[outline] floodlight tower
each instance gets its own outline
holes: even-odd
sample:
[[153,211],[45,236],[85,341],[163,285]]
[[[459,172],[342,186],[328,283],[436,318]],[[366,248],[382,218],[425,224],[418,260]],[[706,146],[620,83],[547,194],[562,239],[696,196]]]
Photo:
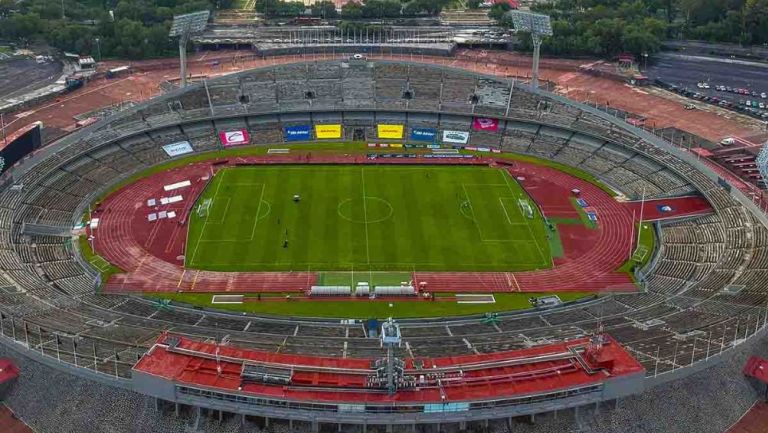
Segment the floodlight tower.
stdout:
[[505,15],[512,20],[514,28],[518,31],[530,32],[532,38],[534,51],[533,52],[533,60],[531,85],[534,89],[538,87],[540,47],[544,36],[551,36],[553,33],[550,18],[548,15],[512,10]]
[[187,87],[186,49],[187,43],[191,35],[201,33],[205,28],[211,12],[206,10],[197,12],[174,16],[171,28],[169,34],[170,37],[179,37],[180,71],[181,87]]
[[757,167],[762,178],[761,183],[763,188],[768,188],[768,142],[766,142],[757,157],[756,162]]

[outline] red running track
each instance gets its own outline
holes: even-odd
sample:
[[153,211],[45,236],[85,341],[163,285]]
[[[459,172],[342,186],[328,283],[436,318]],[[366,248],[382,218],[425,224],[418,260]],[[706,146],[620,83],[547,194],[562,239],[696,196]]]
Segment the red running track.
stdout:
[[[96,214],[100,219],[93,244],[96,252],[126,272],[112,276],[105,286],[107,292],[187,291],[204,292],[281,292],[305,290],[316,282],[317,274],[308,272],[218,272],[183,269],[183,257],[187,234],[186,216],[214,170],[227,165],[248,164],[334,163],[453,164],[493,164],[493,159],[392,158],[371,160],[362,155],[357,156],[293,154],[221,159],[192,164],[158,173],[138,181],[111,195],[98,206]],[[558,224],[565,256],[554,260],[554,268],[522,272],[419,272],[413,276],[415,281],[428,283],[429,290],[437,292],[562,291],[635,291],[636,287],[627,274],[614,271],[630,256],[633,222],[630,207],[616,201],[597,186],[552,168],[517,161],[511,166],[504,167],[515,177],[525,177],[521,183],[548,217],[579,217],[570,202],[571,188],[581,189],[581,196],[598,215],[599,219],[596,230],[574,224]],[[178,195],[184,196],[182,201],[149,209],[146,203],[148,199]],[[147,222],[148,212],[171,211],[177,212],[177,218]],[[165,193],[163,186],[189,179],[193,185]]]
[[728,429],[726,433],[763,433],[768,432],[768,404],[758,400],[737,422]]
[[[700,196],[686,196],[673,198],[655,199],[643,201],[634,201],[626,203],[634,213],[637,220],[642,217],[642,221],[656,221],[689,217],[710,214],[714,211],[709,202],[704,198]],[[659,208],[663,206],[668,206],[673,210],[665,212]]]

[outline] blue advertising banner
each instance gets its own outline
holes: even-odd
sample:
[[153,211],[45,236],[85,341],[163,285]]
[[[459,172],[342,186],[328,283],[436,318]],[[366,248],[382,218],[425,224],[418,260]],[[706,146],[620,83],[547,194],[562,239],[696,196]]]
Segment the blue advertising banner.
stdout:
[[309,141],[311,138],[311,125],[298,125],[296,126],[288,126],[284,127],[284,138],[286,142],[295,141]]
[[426,141],[435,142],[437,134],[437,130],[433,128],[413,128],[410,135],[410,139],[416,141]]

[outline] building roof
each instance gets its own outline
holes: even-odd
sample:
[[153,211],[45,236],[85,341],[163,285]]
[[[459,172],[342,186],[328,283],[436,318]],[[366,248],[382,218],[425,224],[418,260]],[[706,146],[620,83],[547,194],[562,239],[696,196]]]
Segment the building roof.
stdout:
[[752,355],[748,360],[744,367],[743,371],[745,375],[755,378],[764,383],[768,384],[768,360],[757,356]]
[[[642,366],[617,343],[608,337],[599,359],[583,355],[588,344],[586,339],[497,353],[429,358],[408,358],[404,360],[406,374],[417,377],[419,383],[413,387],[400,389],[393,396],[369,386],[369,379],[374,373],[374,359],[321,357],[274,353],[201,342],[178,336],[162,336],[134,367],[135,371],[161,377],[178,384],[285,400],[361,404],[422,403],[465,402],[504,398],[513,398],[596,385],[610,378],[644,372]],[[292,373],[290,386],[244,380],[241,376],[244,365],[260,365],[290,369]]]
[[0,358],[0,384],[4,384],[17,378],[19,374],[19,369],[10,359],[6,358]]

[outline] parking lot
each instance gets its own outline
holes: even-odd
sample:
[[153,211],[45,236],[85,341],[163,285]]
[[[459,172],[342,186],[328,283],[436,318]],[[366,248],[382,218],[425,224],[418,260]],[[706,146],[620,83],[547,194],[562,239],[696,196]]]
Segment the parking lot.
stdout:
[[661,53],[647,69],[647,76],[664,84],[667,88],[690,98],[732,109],[757,118],[768,120],[768,64],[764,64],[728,59],[678,55]]

